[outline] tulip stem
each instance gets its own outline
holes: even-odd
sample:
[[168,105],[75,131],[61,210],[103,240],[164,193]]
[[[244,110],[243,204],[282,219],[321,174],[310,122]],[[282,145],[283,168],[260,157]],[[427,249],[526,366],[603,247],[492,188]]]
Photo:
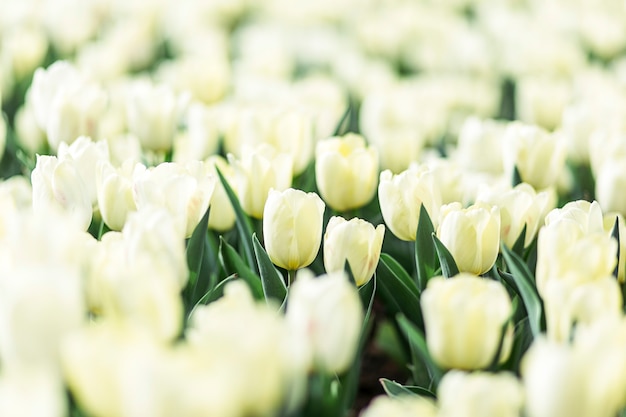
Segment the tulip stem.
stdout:
[[288,270],[288,274],[287,287],[290,287],[291,285],[295,280],[296,270]]

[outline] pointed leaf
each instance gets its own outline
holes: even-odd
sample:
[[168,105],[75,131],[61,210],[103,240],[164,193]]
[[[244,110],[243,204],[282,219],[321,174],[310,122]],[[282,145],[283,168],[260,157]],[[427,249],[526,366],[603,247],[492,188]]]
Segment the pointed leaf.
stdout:
[[443,371],[436,365],[429,352],[422,331],[412,323],[404,316],[400,315],[397,319],[399,326],[405,334],[410,345],[420,357],[426,366],[429,372],[435,387],[435,389],[443,375]]
[[380,378],[379,380],[384,390],[388,396],[392,397],[396,397],[405,395],[414,396],[419,396],[432,398],[434,399],[436,397],[434,393],[427,389],[422,387],[416,386],[410,386],[402,385],[394,381],[384,378]]
[[198,285],[202,263],[207,242],[208,224],[208,219],[210,211],[210,206],[209,206],[198,224],[194,229],[187,243],[186,252],[186,257],[188,269],[190,274],[187,286],[185,290],[184,299],[193,304],[195,304],[195,300],[190,300]]
[[427,281],[434,275],[434,273],[437,268],[437,255],[434,243],[431,237],[435,231],[434,227],[427,210],[423,204],[420,206],[420,213],[417,230],[415,244],[415,256],[418,279],[418,285],[420,290],[426,289]]
[[195,304],[188,317],[192,316],[196,308],[201,305],[207,305],[223,296],[224,288],[228,283],[238,278],[233,274],[222,281],[211,290],[202,296],[199,301]]
[[523,182],[521,176],[520,172],[517,166],[515,165],[513,170],[512,183],[512,187],[515,187]]
[[349,121],[352,110],[352,103],[348,103],[348,105],[345,111],[339,121],[332,136],[341,136],[345,134],[349,130],[350,126]]
[[619,269],[620,257],[620,245],[619,224],[619,217],[616,216],[615,222],[613,227],[611,236],[616,240],[617,244],[617,254],[616,252],[617,262],[615,268],[613,272],[613,277],[618,278]]
[[442,242],[439,240],[435,234],[431,234],[434,243],[441,267],[442,275],[447,278],[453,277],[459,273],[459,271],[455,261],[452,255]]
[[511,274],[501,274],[512,285],[516,287],[526,308],[532,333],[535,337],[541,333],[542,323],[542,315],[543,309],[541,300],[534,284],[534,279],[530,271],[525,263],[518,255],[514,253],[503,244],[501,250],[509,270]]
[[272,298],[282,303],[285,299],[287,294],[287,289],[282,277],[271,261],[267,253],[262,246],[255,233],[253,236],[253,241],[254,249],[261,277],[261,282],[266,301]]
[[257,266],[255,261],[252,242],[252,227],[249,219],[243,210],[241,206],[238,198],[217,166],[215,168],[221,182],[225,190],[233,208],[236,214],[236,228],[238,232],[240,244],[244,247],[243,248],[249,268],[256,273]]
[[220,238],[220,251],[219,258],[222,266],[228,275],[235,274],[246,282],[249,286],[255,299],[264,299],[264,295],[261,280],[247,265],[241,258],[237,251],[222,238]]
[[512,248],[511,249],[517,254],[521,256],[523,256],[523,254],[525,246],[525,242],[527,230],[527,225],[525,224],[520,234],[517,238]]
[[352,269],[349,264],[348,260],[346,259],[344,263],[344,270],[347,276],[349,281],[356,287],[356,282]]
[[377,273],[378,280],[377,283],[380,287],[383,298],[392,309],[396,312],[402,313],[412,321],[419,324],[423,323],[420,306],[420,294],[413,280],[402,272],[402,267],[392,258],[387,254],[383,253],[380,257]]

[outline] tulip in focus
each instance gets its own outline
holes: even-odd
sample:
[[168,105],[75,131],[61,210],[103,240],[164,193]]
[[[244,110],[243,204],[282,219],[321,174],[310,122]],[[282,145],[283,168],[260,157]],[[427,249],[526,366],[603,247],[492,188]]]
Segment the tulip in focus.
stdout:
[[350,133],[343,137],[335,137],[318,142],[316,149],[316,160],[315,164],[316,182],[320,193],[325,202],[334,210],[342,212],[364,206],[372,199],[376,191],[378,176],[378,151],[372,147],[366,147],[364,137]]
[[513,338],[512,325],[505,326],[512,313],[512,305],[508,293],[500,282],[462,273],[448,280],[442,277],[432,278],[421,296],[421,305],[424,319],[428,349],[435,362],[443,368],[454,368],[467,370],[484,369],[493,362],[504,330],[505,334],[499,358],[495,358],[500,363],[506,360],[510,354]]
[[458,202],[442,206],[437,236],[453,256],[460,272],[469,272],[479,275],[489,271],[496,261],[500,246],[500,215],[498,207],[482,203],[477,203],[465,209]]
[[372,224],[362,219],[354,218],[348,221],[342,217],[336,216],[331,218],[327,225],[324,237],[324,264],[327,273],[343,270],[347,260],[357,286],[361,286],[367,283],[371,279],[378,264],[384,236],[385,229],[384,225],[378,225],[375,229]]
[[284,191],[270,190],[263,214],[263,233],[266,250],[273,263],[282,268],[292,271],[305,267],[312,263],[318,253],[321,242],[323,225],[323,216],[325,205],[319,196],[314,193],[306,193],[300,190],[290,188]]
[[380,174],[380,182],[378,188],[378,196],[383,218],[387,226],[395,236],[402,240],[409,241],[415,241],[421,206],[424,205],[434,225],[436,225],[441,204],[441,196],[439,190],[435,186],[433,175],[428,169],[413,167],[395,176],[388,169]]
[[290,289],[286,318],[289,326],[313,348],[313,369],[329,374],[341,374],[348,369],[355,357],[363,321],[363,312],[361,302],[356,288],[351,284],[343,271],[316,277],[309,271],[301,271]]

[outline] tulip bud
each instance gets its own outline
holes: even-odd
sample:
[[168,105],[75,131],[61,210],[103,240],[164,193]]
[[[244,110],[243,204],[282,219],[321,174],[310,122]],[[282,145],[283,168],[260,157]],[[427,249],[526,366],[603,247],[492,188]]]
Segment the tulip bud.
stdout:
[[270,258],[274,264],[291,271],[307,266],[312,263],[318,252],[322,237],[324,204],[317,194],[289,188],[284,191],[270,190],[263,214],[263,231],[265,247]]
[[56,156],[38,155],[35,168],[31,174],[31,178],[33,189],[33,208],[35,212],[43,212],[51,206],[72,214],[78,227],[86,231],[92,219],[92,206],[85,183],[80,177],[78,170],[71,160],[59,161]]
[[375,148],[365,146],[365,141],[362,136],[354,134],[348,134],[342,138],[336,137],[318,142],[316,149],[316,180],[319,191],[322,197],[332,209],[343,212],[363,206],[371,200],[376,192],[378,172],[378,154]]
[[[491,364],[498,349],[503,330],[512,313],[512,303],[506,290],[500,282],[482,278],[467,273],[462,273],[448,280],[440,277],[430,279],[421,297],[421,304],[425,326],[428,350],[437,364],[445,368],[455,368],[469,370],[485,368]],[[510,353],[513,337],[512,326],[509,325],[506,329],[498,362],[506,361]]]
[[129,131],[139,138],[143,149],[156,152],[166,152],[171,149],[185,97],[179,97],[166,85],[155,86],[147,82],[136,82],[131,88],[127,103],[127,119]]
[[286,317],[288,325],[304,339],[307,340],[313,351],[313,365],[315,369],[327,373],[342,373],[347,370],[354,359],[356,352],[363,320],[363,311],[357,290],[349,281],[343,271],[317,277],[308,271],[301,271],[290,290],[288,307]]
[[460,271],[473,273],[479,275],[488,271],[495,263],[500,247],[500,215],[497,207],[481,203],[477,203],[463,210],[461,203],[452,203],[442,207],[436,235],[451,253]]
[[87,187],[87,191],[92,204],[97,203],[96,179],[98,163],[101,161],[109,161],[109,154],[108,145],[106,141],[93,142],[90,137],[82,136],[73,141],[70,146],[64,142],[60,143],[57,154],[60,161],[67,159],[73,160],[79,175]]
[[502,144],[503,148],[503,159],[507,176],[512,179],[514,170],[517,168],[523,181],[528,183],[537,189],[542,189],[556,184],[564,169],[566,152],[563,141],[555,134],[551,134],[536,126],[523,124],[519,122],[512,122],[505,131]]
[[192,161],[184,165],[175,163],[164,163],[143,172],[137,179],[134,186],[136,202],[138,209],[151,205],[155,205],[167,208],[176,220],[184,236],[189,237],[208,208],[217,180],[208,173],[204,163],[197,161]]
[[[221,182],[222,181],[218,181],[212,196],[210,204],[211,207],[208,226],[210,230],[225,231],[229,230],[235,225],[236,219],[236,215],[229,198]],[[217,173],[215,167],[219,168],[221,172],[229,183],[233,184],[232,179],[234,176],[233,168],[220,156],[211,156],[206,162],[214,176],[217,178]]]
[[395,236],[402,240],[409,241],[415,241],[420,210],[423,203],[433,223],[436,224],[441,203],[441,197],[438,189],[434,187],[434,182],[432,174],[429,170],[423,170],[416,168],[411,168],[397,175],[393,175],[388,169],[380,174],[380,183],[378,189],[378,196],[383,218],[387,226]]
[[378,225],[375,229],[372,224],[362,219],[354,218],[348,221],[342,217],[336,216],[331,218],[327,225],[324,237],[324,264],[327,273],[343,270],[346,260],[349,264],[357,286],[361,286],[367,283],[373,275],[378,263],[383,241],[385,229],[384,225]]
[[123,227],[129,212],[137,210],[133,192],[133,185],[136,177],[140,175],[146,169],[144,165],[127,160],[120,168],[116,169],[108,162],[101,162],[96,173],[96,182],[97,188],[98,204],[102,218],[108,227],[112,230],[120,231]]
[[626,185],[626,170],[624,167],[626,162],[625,158],[610,158],[597,170],[595,188],[595,194],[598,201],[605,211],[612,211],[621,213],[622,215],[626,214],[626,198],[622,191]]
[[527,247],[534,239],[548,212],[553,209],[556,204],[556,194],[552,188],[538,193],[529,184],[521,183],[514,188],[503,192],[494,189],[478,192],[477,201],[484,202],[499,207],[501,220],[500,235],[501,241],[511,249],[526,226],[524,246]]
[[503,417],[519,417],[524,403],[523,389],[519,380],[512,374],[504,372],[495,374],[478,372],[470,373],[454,370],[445,374],[438,387],[437,397],[440,408],[440,415],[459,417],[475,417],[480,416]]
[[292,160],[289,155],[282,153],[277,153],[271,145],[262,144],[255,148],[244,148],[242,159],[239,161],[229,154],[229,161],[235,170],[235,184],[243,210],[249,215],[255,218],[263,218],[267,198],[270,189],[281,191],[287,189],[292,183]]

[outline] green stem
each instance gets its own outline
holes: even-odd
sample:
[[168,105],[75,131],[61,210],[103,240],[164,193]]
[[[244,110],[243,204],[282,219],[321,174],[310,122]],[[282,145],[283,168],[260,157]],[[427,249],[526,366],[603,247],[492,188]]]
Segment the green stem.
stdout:
[[289,288],[294,281],[295,281],[296,275],[297,270],[288,270],[288,276],[287,287]]

